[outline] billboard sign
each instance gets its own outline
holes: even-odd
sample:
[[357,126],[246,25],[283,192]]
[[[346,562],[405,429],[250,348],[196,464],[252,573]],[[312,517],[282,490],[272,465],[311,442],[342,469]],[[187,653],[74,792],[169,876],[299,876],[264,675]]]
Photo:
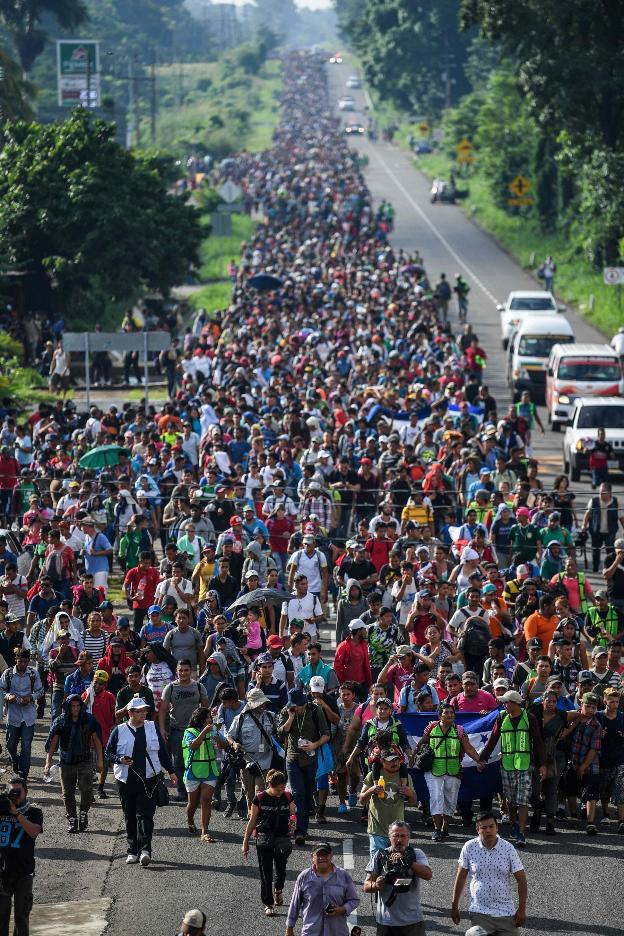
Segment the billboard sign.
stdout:
[[100,75],[99,40],[57,40],[57,68],[58,106],[74,106],[97,107],[100,103]]

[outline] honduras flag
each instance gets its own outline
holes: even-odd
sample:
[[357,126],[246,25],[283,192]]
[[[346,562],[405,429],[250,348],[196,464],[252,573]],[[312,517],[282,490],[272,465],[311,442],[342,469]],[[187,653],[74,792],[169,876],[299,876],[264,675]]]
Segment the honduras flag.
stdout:
[[[492,796],[501,791],[500,772],[500,743],[498,743],[485,769],[480,773],[476,768],[475,762],[465,755],[462,764],[462,778],[459,796],[459,800],[471,800],[476,798]],[[485,715],[466,713],[456,713],[455,723],[462,726],[474,748],[480,753],[488,740],[499,712],[496,710]],[[435,719],[434,713],[418,713],[414,714],[402,714],[398,717],[404,726],[411,746],[413,749],[422,736],[427,725]],[[429,795],[424,772],[413,769],[410,773],[419,800],[428,802]]]

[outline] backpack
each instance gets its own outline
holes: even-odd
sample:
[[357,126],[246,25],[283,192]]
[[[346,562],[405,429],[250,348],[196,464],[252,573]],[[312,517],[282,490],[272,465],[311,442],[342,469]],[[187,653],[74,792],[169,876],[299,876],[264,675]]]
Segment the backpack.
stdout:
[[[34,692],[34,689],[37,673],[32,667],[27,667],[26,673],[29,675],[31,683],[31,696]],[[5,694],[7,695],[11,692],[11,687],[12,677],[14,673],[14,668],[10,668],[7,672],[6,679],[6,685]]]
[[43,566],[43,571],[50,579],[53,585],[64,582],[63,573],[64,564],[62,555],[60,555],[55,551],[53,551],[45,558]]
[[[289,564],[295,566],[295,568],[298,568],[301,556],[304,551],[303,549],[298,549],[292,556]],[[315,556],[318,566],[319,576],[322,577],[321,550],[315,547]]]
[[478,657],[487,655],[490,638],[489,629],[486,624],[472,622],[465,624],[458,645],[460,650],[464,653]]

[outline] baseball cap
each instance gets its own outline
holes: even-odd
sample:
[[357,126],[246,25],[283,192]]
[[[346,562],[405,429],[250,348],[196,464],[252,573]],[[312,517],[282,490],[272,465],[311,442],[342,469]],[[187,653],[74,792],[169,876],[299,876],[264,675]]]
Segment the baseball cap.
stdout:
[[614,546],[615,550],[624,550],[624,538],[619,538],[614,541]]
[[333,850],[331,844],[327,842],[321,842],[316,844],[312,850],[312,854],[324,853],[331,854]]
[[192,909],[186,913],[183,919],[183,923],[187,925],[201,930],[205,926],[207,919],[206,915],[200,909]]
[[415,652],[409,645],[402,645],[398,647],[396,652],[398,657],[402,657]]
[[315,676],[310,679],[309,683],[309,687],[311,692],[322,693],[325,688],[325,680],[319,676]]
[[516,569],[516,574],[518,578],[524,578],[529,577],[530,574],[528,566],[525,564],[519,564]]
[[259,577],[259,573],[253,569],[248,569],[245,573],[245,577],[244,575],[245,580],[247,580],[253,577]]
[[154,613],[162,613],[162,609],[160,605],[156,604],[152,604],[148,609],[148,615],[150,615]]
[[275,634],[271,634],[267,639],[267,646],[274,648],[281,648],[284,646],[284,642],[280,636]]
[[127,711],[135,711],[141,709],[148,709],[149,705],[147,701],[137,696],[136,696],[131,699],[126,708]]
[[243,521],[241,516],[237,515],[233,515],[230,519],[230,525],[238,524],[242,524]]
[[393,760],[400,759],[400,756],[395,750],[389,749],[382,750],[380,755],[382,760]]
[[530,510],[526,507],[522,506],[518,508],[517,507],[516,514],[517,517],[522,516],[529,518],[530,518]]
[[366,629],[367,626],[361,618],[357,618],[349,623],[348,627],[351,632],[362,629]]
[[509,689],[510,685],[509,680],[503,677],[500,677],[495,680],[493,684],[493,688],[504,688]]
[[315,542],[315,538],[312,534],[307,534],[303,536],[302,541],[305,544],[314,544]]
[[598,599],[606,599],[608,598],[608,594],[606,590],[607,589],[598,589],[595,593],[595,598]]
[[563,685],[563,679],[559,676],[555,675],[550,677],[549,677],[546,683],[546,686],[549,687],[556,685]]
[[590,670],[581,670],[578,675],[578,683],[587,682],[594,682],[594,677]]
[[512,702],[521,705],[523,701],[521,695],[517,691],[513,690],[509,690],[502,696],[501,700],[503,703]]
[[462,676],[462,682],[468,681],[477,682],[478,684],[478,678],[476,673],[472,671],[465,671]]
[[606,647],[597,646],[592,649],[592,658],[595,659],[599,657],[604,655],[608,655],[608,651]]
[[543,645],[541,638],[536,637],[530,639],[527,643],[527,649],[542,649]]
[[93,678],[105,682],[109,682],[109,675],[107,671],[98,669],[93,673]]
[[581,702],[584,704],[593,704],[599,706],[600,702],[599,696],[592,692],[587,692],[583,694]]
[[481,591],[482,595],[492,594],[497,592],[497,588],[495,584],[491,583],[487,583],[482,587]]

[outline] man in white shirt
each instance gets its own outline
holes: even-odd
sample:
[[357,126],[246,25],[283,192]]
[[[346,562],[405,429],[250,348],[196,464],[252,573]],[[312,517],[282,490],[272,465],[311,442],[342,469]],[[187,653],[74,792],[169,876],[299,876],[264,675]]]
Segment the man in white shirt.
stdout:
[[307,578],[308,590],[313,594],[321,598],[321,602],[327,602],[328,582],[328,570],[326,557],[316,546],[315,535],[307,534],[302,539],[303,546],[293,554],[288,564],[289,574],[288,587],[292,588],[296,573],[301,573]]
[[[453,889],[451,918],[457,926],[461,918],[459,905],[466,882],[470,875],[470,896],[469,915],[473,926],[480,926],[489,934],[517,934],[517,928],[522,927],[526,922],[527,880],[522,863],[514,846],[498,836],[497,820],[491,812],[484,812],[477,818],[476,825],[478,837],[467,841],[462,848],[458,861],[458,869]],[[511,879],[512,875],[516,879],[518,890],[518,908],[516,911]]]
[[282,604],[280,623],[280,636],[284,637],[287,633],[290,621],[297,619],[304,622],[304,631],[310,634],[312,640],[316,640],[318,633],[318,624],[323,618],[322,606],[318,598],[308,590],[308,579],[302,572],[295,574],[295,595]]

